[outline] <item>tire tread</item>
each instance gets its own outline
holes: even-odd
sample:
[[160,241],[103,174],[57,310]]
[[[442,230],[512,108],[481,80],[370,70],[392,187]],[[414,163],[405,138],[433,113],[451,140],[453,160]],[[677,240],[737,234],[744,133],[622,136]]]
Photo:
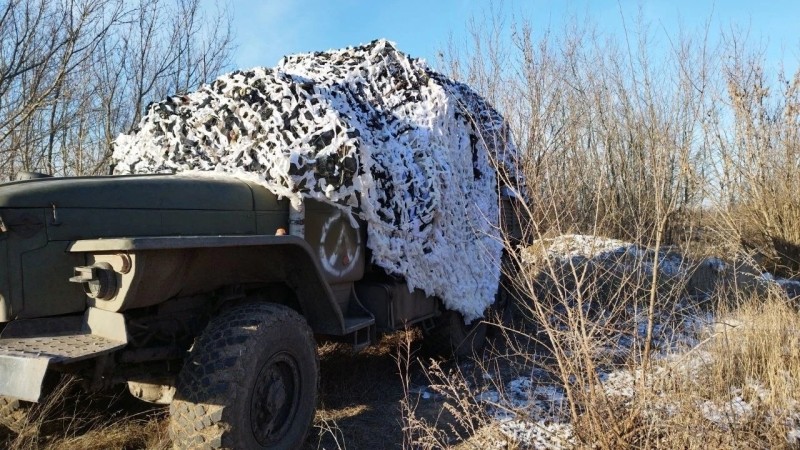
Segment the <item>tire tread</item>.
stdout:
[[[225,311],[211,321],[206,329],[197,340],[178,377],[177,384],[179,394],[170,406],[170,435],[176,448],[209,449],[231,448],[233,443],[225,442],[230,425],[225,420],[225,408],[236,401],[236,390],[231,386],[242,378],[244,372],[242,355],[248,343],[255,335],[267,333],[276,323],[289,322],[292,327],[303,331],[313,344],[313,334],[302,316],[285,306],[267,303],[253,303],[240,305]],[[318,359],[315,351],[315,363],[318,371]]]

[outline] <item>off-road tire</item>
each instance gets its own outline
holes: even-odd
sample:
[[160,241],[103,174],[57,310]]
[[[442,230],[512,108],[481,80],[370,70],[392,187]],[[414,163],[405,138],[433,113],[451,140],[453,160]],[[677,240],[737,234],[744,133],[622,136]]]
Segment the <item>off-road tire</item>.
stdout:
[[432,328],[423,330],[423,337],[422,348],[427,355],[438,357],[467,357],[477,355],[484,347],[486,340],[487,326],[486,322],[480,319],[475,319],[471,324],[466,325],[462,314],[455,311],[446,310],[436,319]]
[[27,412],[31,405],[30,403],[8,397],[0,396],[0,425],[15,433],[19,433],[26,422]]
[[288,307],[266,303],[247,303],[233,307],[214,318],[196,341],[178,377],[176,395],[170,407],[170,435],[176,448],[207,449],[295,449],[302,444],[312,421],[316,406],[319,365],[313,334],[303,317]]

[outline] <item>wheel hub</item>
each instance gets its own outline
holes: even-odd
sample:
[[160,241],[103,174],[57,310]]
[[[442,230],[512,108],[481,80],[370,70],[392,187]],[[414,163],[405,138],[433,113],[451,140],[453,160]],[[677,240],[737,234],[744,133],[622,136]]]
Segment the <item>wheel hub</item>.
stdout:
[[251,406],[251,426],[254,437],[263,446],[267,446],[280,440],[289,429],[298,406],[300,381],[297,363],[288,354],[280,353],[271,357],[263,366],[255,383]]

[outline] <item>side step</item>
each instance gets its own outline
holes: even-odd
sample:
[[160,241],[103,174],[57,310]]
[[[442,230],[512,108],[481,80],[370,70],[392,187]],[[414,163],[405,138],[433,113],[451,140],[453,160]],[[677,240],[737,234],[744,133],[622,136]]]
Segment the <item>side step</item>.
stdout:
[[372,313],[363,306],[359,300],[354,288],[352,287],[347,309],[347,314],[344,319],[346,335],[351,337],[354,351],[359,352],[377,340],[377,336],[375,324],[375,319]]
[[72,317],[20,320],[8,323],[0,336],[0,395],[35,402],[40,399],[42,381],[50,364],[62,364],[75,362],[110,353],[127,345],[127,337],[124,318],[121,314],[89,308],[83,317]]

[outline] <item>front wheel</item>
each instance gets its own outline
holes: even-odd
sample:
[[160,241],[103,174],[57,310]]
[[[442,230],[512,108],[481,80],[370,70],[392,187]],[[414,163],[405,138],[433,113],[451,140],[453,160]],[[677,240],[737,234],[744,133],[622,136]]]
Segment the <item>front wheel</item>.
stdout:
[[176,395],[170,407],[171,418],[170,433],[176,448],[297,449],[304,441],[314,415],[317,395],[318,359],[312,332],[303,317],[289,308],[280,305],[264,303],[247,303],[228,310],[212,320],[196,342],[178,378]]

